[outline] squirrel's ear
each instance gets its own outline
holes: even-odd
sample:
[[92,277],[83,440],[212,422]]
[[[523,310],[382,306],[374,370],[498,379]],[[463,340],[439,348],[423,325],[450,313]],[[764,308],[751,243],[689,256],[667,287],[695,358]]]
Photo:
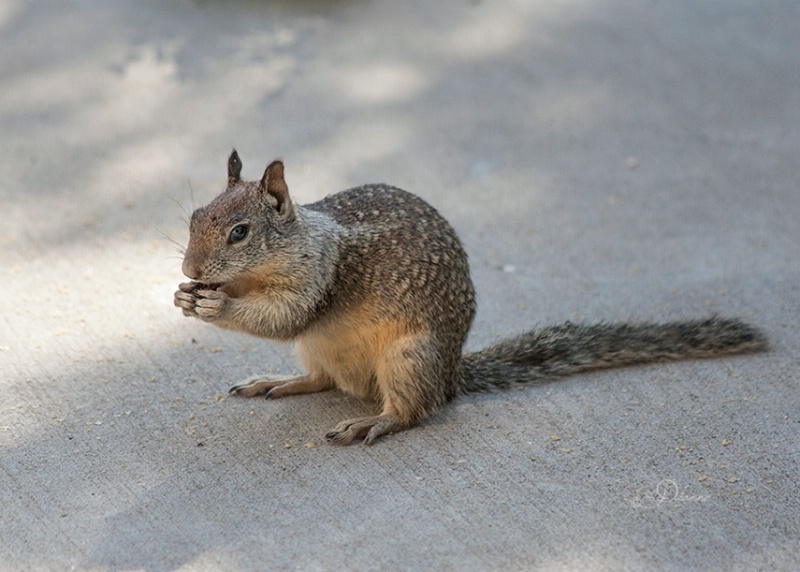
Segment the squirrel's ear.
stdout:
[[284,168],[283,164],[279,159],[269,164],[259,184],[260,189],[270,195],[276,202],[276,209],[282,216],[288,216],[291,212],[292,205],[287,185],[284,178]]
[[229,157],[227,171],[228,169],[228,180],[229,186],[235,183],[240,181],[240,176],[242,167],[242,163],[240,159],[236,150],[234,149]]

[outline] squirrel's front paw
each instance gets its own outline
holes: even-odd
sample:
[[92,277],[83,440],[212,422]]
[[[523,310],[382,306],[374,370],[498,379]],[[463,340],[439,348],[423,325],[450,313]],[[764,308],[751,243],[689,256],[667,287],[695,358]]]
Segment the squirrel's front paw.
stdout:
[[208,286],[197,282],[181,283],[178,290],[174,294],[174,305],[181,308],[185,316],[196,317],[209,322],[219,319],[225,311],[230,298],[223,292],[208,288]]
[[225,313],[230,299],[226,293],[216,290],[199,290],[194,293],[195,299],[194,314],[204,321],[211,322],[219,319]]
[[188,283],[181,283],[179,286],[179,290],[174,293],[174,305],[181,308],[185,316],[199,317],[196,311],[197,299],[197,289],[199,284],[195,282],[190,282]]

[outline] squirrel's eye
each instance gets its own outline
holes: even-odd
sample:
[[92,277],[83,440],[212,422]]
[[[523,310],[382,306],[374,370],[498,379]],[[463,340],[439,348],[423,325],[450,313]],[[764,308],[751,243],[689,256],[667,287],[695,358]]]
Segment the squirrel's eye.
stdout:
[[229,239],[231,243],[241,242],[247,235],[248,231],[247,225],[241,224],[234,227],[231,232]]

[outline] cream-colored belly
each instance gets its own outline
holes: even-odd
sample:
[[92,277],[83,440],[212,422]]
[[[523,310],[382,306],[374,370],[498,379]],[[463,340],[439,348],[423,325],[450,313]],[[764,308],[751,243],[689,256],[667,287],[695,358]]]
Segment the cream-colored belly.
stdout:
[[310,375],[325,375],[331,378],[340,390],[361,397],[376,399],[380,398],[376,383],[376,372],[378,363],[388,346],[405,334],[396,323],[387,321],[375,322],[356,316],[335,319],[335,323],[319,326],[299,339],[298,344],[301,358],[308,369]]

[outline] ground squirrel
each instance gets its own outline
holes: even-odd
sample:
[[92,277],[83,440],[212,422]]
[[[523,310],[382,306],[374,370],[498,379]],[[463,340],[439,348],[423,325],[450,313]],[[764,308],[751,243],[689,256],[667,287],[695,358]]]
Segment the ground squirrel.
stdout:
[[311,205],[296,205],[290,197],[281,161],[270,163],[260,181],[241,181],[242,164],[235,149],[229,157],[227,190],[191,215],[189,242],[181,269],[193,281],[179,285],[173,301],[185,314],[222,327],[268,338],[297,341],[307,375],[288,379],[253,377],[230,389],[235,396],[275,398],[336,388],[378,402],[380,415],[343,421],[325,436],[330,443],[348,444],[359,438],[368,444],[381,435],[409,428],[459,395],[551,379],[587,370],[674,359],[710,357],[764,349],[767,342],[760,330],[738,320],[717,318],[661,324],[633,323],[582,325],[570,323],[533,330],[478,352],[461,355],[477,307],[465,252],[452,226],[431,206],[413,194],[385,185],[366,185],[337,193]]

